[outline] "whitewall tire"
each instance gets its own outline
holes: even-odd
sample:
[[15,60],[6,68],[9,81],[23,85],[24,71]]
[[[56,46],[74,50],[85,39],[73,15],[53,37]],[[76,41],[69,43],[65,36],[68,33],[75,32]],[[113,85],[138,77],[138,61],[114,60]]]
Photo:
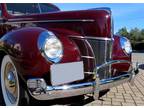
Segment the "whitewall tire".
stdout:
[[2,96],[0,96],[0,98],[3,98],[4,105],[9,106],[14,106],[21,105],[23,98],[25,95],[26,91],[20,86],[20,82],[18,73],[16,68],[13,62],[10,57],[11,56],[5,55],[2,60],[1,65],[0,80],[0,89]]

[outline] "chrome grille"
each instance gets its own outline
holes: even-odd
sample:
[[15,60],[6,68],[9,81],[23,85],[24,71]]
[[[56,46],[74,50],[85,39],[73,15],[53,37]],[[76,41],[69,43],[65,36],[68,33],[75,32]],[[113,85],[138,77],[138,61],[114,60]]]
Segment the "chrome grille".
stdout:
[[[112,45],[112,40],[106,40],[92,39],[88,38],[90,39],[87,39],[91,46],[93,50],[95,56],[95,60],[96,66],[98,66],[111,59]],[[103,79],[111,77],[111,70],[110,72],[111,67],[110,66],[105,68],[104,68],[98,71],[98,72],[100,79]]]

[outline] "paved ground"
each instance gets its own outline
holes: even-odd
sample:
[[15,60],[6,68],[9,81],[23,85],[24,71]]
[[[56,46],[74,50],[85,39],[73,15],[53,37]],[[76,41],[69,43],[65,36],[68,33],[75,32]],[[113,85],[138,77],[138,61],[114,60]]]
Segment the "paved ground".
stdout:
[[[43,104],[42,105],[46,104],[47,105],[77,105],[84,106],[82,105],[89,106],[140,106],[144,105],[144,67],[142,71],[142,68],[137,76],[134,83],[134,86],[132,86],[128,83],[123,84],[119,86],[112,88],[111,89],[107,94],[103,96],[98,100],[94,101],[91,97],[87,96],[85,96],[85,100],[82,102],[77,98],[71,99],[73,98],[69,98],[61,100],[55,100],[46,102]],[[144,62],[144,53],[134,53],[132,58],[134,63],[137,62],[141,63]]]
[[[123,84],[119,86],[112,88],[107,94],[100,98],[100,100],[93,101],[86,104],[87,105],[106,105],[110,106],[108,105],[120,106],[124,106],[128,105],[129,107],[129,105],[134,106],[140,106],[144,105],[144,70],[140,69],[140,73],[137,76],[134,83],[134,86],[132,86],[128,83]],[[144,61],[144,53],[134,53],[132,59],[133,57],[133,61],[134,63],[136,62],[143,63]]]
[[[137,76],[134,83],[134,86],[132,86],[128,83],[123,84],[119,86],[112,88],[111,89],[107,94],[102,96],[99,100],[94,101],[90,96],[85,96],[85,100],[81,102],[79,98],[70,98],[60,99],[48,101],[38,101],[33,103],[33,105],[43,105],[47,106],[52,105],[70,105],[91,106],[144,106],[144,64],[142,67],[143,69],[140,69],[140,73]],[[144,61],[144,53],[134,53],[132,58],[134,63],[136,62],[143,63]]]

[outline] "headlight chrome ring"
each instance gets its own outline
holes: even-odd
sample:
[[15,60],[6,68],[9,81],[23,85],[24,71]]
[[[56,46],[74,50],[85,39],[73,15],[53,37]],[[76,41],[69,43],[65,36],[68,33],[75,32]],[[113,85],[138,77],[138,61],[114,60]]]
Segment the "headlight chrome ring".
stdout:
[[120,44],[122,48],[126,54],[131,54],[132,53],[132,49],[130,41],[125,37],[120,37]]
[[63,47],[61,41],[57,38],[53,32],[49,31],[45,31],[43,32],[39,35],[38,42],[38,47],[43,57],[50,62],[57,63],[60,61],[63,55]]

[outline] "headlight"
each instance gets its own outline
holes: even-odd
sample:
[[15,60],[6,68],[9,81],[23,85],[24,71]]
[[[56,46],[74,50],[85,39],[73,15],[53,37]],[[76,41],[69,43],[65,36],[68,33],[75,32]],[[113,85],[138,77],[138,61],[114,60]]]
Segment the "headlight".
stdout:
[[128,54],[132,53],[132,49],[130,41],[125,37],[120,37],[120,43],[123,50]]
[[41,33],[38,40],[38,46],[43,56],[49,61],[56,63],[60,61],[62,57],[63,53],[63,49],[62,45],[60,41],[52,32],[48,31],[45,31]]

